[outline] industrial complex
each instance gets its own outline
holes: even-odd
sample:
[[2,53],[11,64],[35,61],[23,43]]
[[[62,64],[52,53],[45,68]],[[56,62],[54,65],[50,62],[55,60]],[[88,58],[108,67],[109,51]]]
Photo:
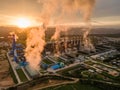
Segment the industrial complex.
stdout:
[[[108,43],[112,43],[109,41],[108,37],[104,37],[103,39],[93,45],[95,45],[95,50],[93,50],[89,51],[83,48],[82,40],[83,40],[81,35],[73,35],[73,32],[72,34],[66,35],[61,35],[60,39],[57,41],[47,41],[47,43],[45,46],[45,48],[42,53],[42,60],[39,64],[39,70],[33,69],[30,65],[28,61],[26,59],[24,55],[25,46],[20,43],[19,44],[16,40],[15,34],[11,35],[10,42],[9,51],[8,49],[7,55],[8,61],[10,65],[13,80],[15,84],[7,87],[5,89],[3,86],[3,89],[12,90],[34,90],[38,90],[51,87],[51,86],[54,87],[62,85],[70,84],[79,82],[79,77],[82,83],[84,83],[89,81],[89,84],[93,84],[97,82],[98,83],[97,87],[98,86],[101,88],[99,85],[106,84],[107,86],[114,87],[110,85],[114,85],[115,90],[119,90],[120,86],[119,78],[120,76],[120,62],[119,64],[120,58],[120,53],[118,49]],[[100,39],[99,37],[95,36],[93,37],[96,39]],[[46,85],[48,86],[43,86]]]
[[120,14],[119,10],[120,0],[0,0],[0,90],[120,90]]

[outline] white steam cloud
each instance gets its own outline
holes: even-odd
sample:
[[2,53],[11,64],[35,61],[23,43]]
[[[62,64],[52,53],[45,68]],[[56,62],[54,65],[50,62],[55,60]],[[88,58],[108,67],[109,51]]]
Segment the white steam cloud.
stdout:
[[[91,29],[92,28],[88,28],[92,25],[88,24],[90,23],[90,19],[92,10],[95,3],[95,0],[37,0],[39,4],[40,4],[42,8],[40,9],[41,13],[40,14],[40,22],[44,23],[45,24],[38,29],[35,29],[31,30],[28,36],[27,40],[27,44],[26,53],[25,55],[27,60],[33,68],[38,69],[38,66],[41,60],[41,54],[44,48],[45,44],[45,29],[47,29],[43,26],[46,26],[50,24],[50,22],[57,22],[61,21],[62,17],[67,14],[73,14],[80,11],[82,15],[83,19],[86,24],[87,28],[88,27],[85,31],[84,35],[83,36],[84,44],[85,48],[88,47],[86,48],[90,47],[91,44],[89,38],[88,40],[88,35]],[[60,36],[61,29],[60,27],[56,27],[56,29],[55,33],[51,39],[57,40],[60,38],[59,34]],[[62,30],[64,30],[63,28]]]
[[27,40],[26,46],[27,45],[25,52],[26,52],[25,55],[25,56],[27,60],[30,64],[31,68],[32,66],[33,68],[38,70],[39,68],[39,66],[38,66],[41,60],[41,54],[44,49],[45,42],[44,38],[45,40],[45,28],[42,26],[41,26],[38,28],[32,29],[29,33]]

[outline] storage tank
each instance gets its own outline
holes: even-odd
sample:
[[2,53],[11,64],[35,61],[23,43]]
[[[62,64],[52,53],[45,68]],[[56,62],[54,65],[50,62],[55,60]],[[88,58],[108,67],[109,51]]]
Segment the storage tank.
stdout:
[[54,70],[61,68],[60,65],[57,64],[50,67]]
[[65,66],[64,63],[61,62],[56,64],[50,67],[53,69],[54,70],[61,68],[63,68]]

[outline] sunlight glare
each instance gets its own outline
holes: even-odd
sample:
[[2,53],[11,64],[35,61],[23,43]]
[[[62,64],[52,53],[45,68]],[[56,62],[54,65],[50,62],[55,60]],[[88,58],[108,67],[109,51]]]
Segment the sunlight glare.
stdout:
[[17,26],[21,28],[26,28],[31,26],[31,21],[29,19],[25,18],[19,18],[16,20],[16,24],[15,22],[16,26]]

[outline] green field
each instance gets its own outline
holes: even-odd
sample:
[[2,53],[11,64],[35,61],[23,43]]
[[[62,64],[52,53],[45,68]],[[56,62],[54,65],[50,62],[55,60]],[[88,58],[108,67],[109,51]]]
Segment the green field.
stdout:
[[80,65],[78,65],[71,67],[60,71],[57,73],[61,73],[59,74],[66,72],[73,70],[80,67]]
[[59,58],[56,60],[59,62],[63,62],[65,61]]
[[47,64],[53,64],[53,62],[48,59],[44,59],[43,62]]
[[19,76],[21,81],[24,82],[28,80],[25,75],[23,71],[21,70],[23,69],[18,69],[16,70],[18,74],[18,76]]
[[14,73],[11,67],[11,65],[9,69],[12,79],[13,78],[14,83],[16,83],[17,85],[18,82]]
[[70,85],[66,85],[54,87],[49,88],[45,89],[42,90],[102,90],[96,87],[90,86],[92,85],[88,85],[80,84],[78,81],[78,83]]

